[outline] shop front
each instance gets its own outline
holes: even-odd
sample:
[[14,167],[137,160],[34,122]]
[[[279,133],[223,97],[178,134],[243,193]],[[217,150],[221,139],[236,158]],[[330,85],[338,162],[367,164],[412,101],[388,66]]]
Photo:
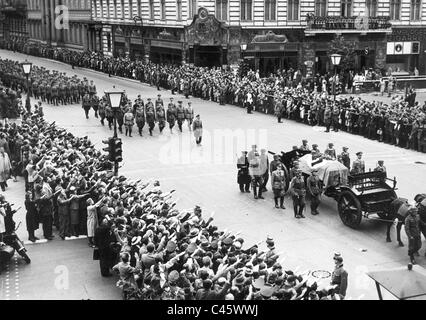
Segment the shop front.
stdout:
[[164,63],[171,64],[181,64],[183,56],[183,42],[178,41],[156,40],[150,40],[150,59],[153,63],[157,63],[164,64]]
[[413,75],[418,72],[420,76],[426,74],[426,56],[425,52],[426,48],[426,28],[411,28],[395,28],[390,36],[388,37],[386,47],[386,71],[395,75]]

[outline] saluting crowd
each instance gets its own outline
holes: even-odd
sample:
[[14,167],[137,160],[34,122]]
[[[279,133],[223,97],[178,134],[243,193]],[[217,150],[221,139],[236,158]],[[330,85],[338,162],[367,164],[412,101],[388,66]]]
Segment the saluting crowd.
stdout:
[[[312,274],[296,274],[281,264],[272,238],[267,237],[265,249],[261,244],[249,245],[237,233],[221,231],[212,224],[213,216],[204,219],[200,206],[190,210],[178,210],[172,198],[174,190],[168,192],[162,191],[159,181],[130,180],[123,176],[115,177],[111,171],[113,165],[94,146],[87,137],[80,138],[44,120],[41,109],[36,105],[34,109],[22,109],[22,124],[7,124],[0,128],[0,158],[5,158],[4,154],[19,162],[19,168],[15,168],[16,174],[24,176],[26,192],[25,201],[27,230],[31,241],[37,241],[35,234],[41,222],[44,238],[54,240],[53,225],[57,227],[60,239],[87,234],[89,246],[94,250],[93,258],[99,261],[101,275],[106,277],[115,272],[120,276],[116,286],[122,288],[124,299],[237,300],[248,300],[277,299],[284,300],[307,299],[311,300],[344,298],[347,290],[347,273],[343,267],[343,257],[337,253],[333,256],[335,267],[329,285],[321,288]],[[1,210],[0,219],[10,220]],[[0,170],[10,175],[11,167]],[[2,205],[8,202],[1,196]],[[5,231],[0,229],[0,236]]]

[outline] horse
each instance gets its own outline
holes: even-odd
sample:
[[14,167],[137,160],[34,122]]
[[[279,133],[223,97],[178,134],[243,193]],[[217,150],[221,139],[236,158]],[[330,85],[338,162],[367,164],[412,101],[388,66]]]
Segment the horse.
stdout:
[[[414,207],[418,209],[419,214],[421,222],[426,223],[426,194],[417,194],[414,199],[415,203],[416,201],[415,207],[408,203],[408,199],[402,198],[397,198],[391,202],[389,208],[389,212],[385,220],[388,220],[386,242],[392,242],[390,235],[390,230],[393,225],[396,221],[397,239],[399,246],[403,247],[404,245],[401,239],[400,234],[402,226],[405,222],[409,209]],[[426,239],[426,228],[421,226],[421,231]]]

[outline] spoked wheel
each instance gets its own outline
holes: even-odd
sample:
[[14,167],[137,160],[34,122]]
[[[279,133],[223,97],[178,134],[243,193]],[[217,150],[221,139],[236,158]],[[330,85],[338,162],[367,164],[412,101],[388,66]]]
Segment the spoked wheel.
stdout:
[[350,227],[356,229],[358,228],[361,222],[362,218],[362,212],[361,205],[358,199],[350,192],[344,190],[341,194],[338,200],[338,210],[340,217],[342,221],[345,225]]

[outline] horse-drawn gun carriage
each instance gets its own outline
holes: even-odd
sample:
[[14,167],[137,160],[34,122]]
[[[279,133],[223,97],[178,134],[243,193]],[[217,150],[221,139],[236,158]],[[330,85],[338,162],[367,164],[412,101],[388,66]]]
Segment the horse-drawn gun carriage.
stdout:
[[337,203],[337,207],[340,218],[345,225],[355,229],[359,227],[363,218],[371,218],[382,219],[388,221],[392,221],[393,213],[392,202],[398,198],[395,191],[396,183],[396,179],[388,179],[385,172],[373,171],[360,174],[351,175],[348,169],[341,163],[335,160],[329,160],[322,158],[312,160],[312,155],[307,151],[297,150],[293,150],[287,153],[282,152],[280,157],[282,162],[290,169],[293,165],[293,161],[298,157],[299,167],[305,176],[311,175],[312,171],[316,169],[319,177],[323,184],[325,195],[334,199]]

